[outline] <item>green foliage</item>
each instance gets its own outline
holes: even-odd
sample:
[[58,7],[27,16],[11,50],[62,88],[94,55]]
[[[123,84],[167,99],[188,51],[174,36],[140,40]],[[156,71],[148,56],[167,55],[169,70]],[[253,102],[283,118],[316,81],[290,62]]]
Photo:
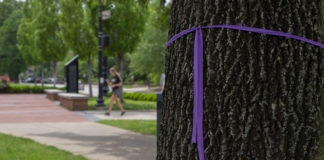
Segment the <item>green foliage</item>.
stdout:
[[0,136],[0,159],[3,160],[86,160],[88,159],[80,155],[75,155],[69,152],[57,149],[56,147],[48,146],[41,144],[29,139],[23,138],[21,138],[1,133]]
[[25,63],[16,45],[17,43],[17,32],[20,21],[22,17],[22,12],[20,9],[21,3],[18,3],[14,0],[6,0],[0,3],[0,58],[1,56],[0,61],[1,61],[0,66],[0,74],[7,74],[9,75],[11,79],[16,80],[18,79],[18,74],[26,68]]
[[24,59],[27,65],[34,65],[38,64],[42,62],[41,56],[38,49],[35,44],[35,40],[34,42],[35,37],[34,32],[35,34],[35,28],[34,26],[36,22],[35,18],[38,14],[34,8],[35,4],[36,6],[35,1],[31,0],[26,0],[22,9],[24,15],[19,26],[17,34],[18,44],[17,43],[18,48]]
[[165,6],[165,4],[159,4],[158,0],[153,0],[150,7],[152,8],[153,12],[151,15],[152,16],[150,21],[147,21],[151,23],[153,27],[161,30],[162,31],[169,31],[170,19],[171,3]]
[[57,14],[59,13],[58,0],[35,0],[38,5],[34,8],[32,9],[37,9],[39,13],[38,14],[36,18],[37,20],[34,27],[35,27],[35,41],[36,47],[38,47],[41,53],[42,57],[43,60],[48,61],[58,61],[63,60],[66,54],[66,49],[64,45],[62,40],[57,35],[60,29],[58,25],[58,19],[59,21]]
[[130,93],[124,92],[124,98],[126,99],[130,99],[140,101],[149,101],[156,102],[156,94],[142,93]]
[[102,120],[96,122],[102,124],[106,125],[113,126],[124,129],[129,130],[140,133],[147,134],[156,135],[157,133],[157,124],[156,120]]
[[155,1],[150,6],[149,11],[150,15],[148,19],[148,23],[146,25],[146,29],[143,35],[140,43],[134,53],[134,54],[130,55],[131,62],[130,67],[135,73],[149,75],[151,79],[155,82],[159,82],[159,78],[162,73],[164,73],[165,59],[165,45],[167,41],[168,35],[166,26],[168,25],[169,17],[167,13],[169,13],[169,8],[165,7],[163,8],[159,7],[159,3]]
[[1,1],[0,2],[0,26],[2,26],[5,21],[14,11],[19,10],[22,4],[22,2],[19,2],[15,0],[3,0]]
[[[47,89],[58,89],[58,88],[52,87],[48,87],[36,86],[28,85],[12,84],[8,84],[8,86],[4,87],[0,87],[0,93],[45,93],[43,92]],[[64,88],[60,88],[62,90],[64,90]]]
[[111,0],[109,4],[109,8],[104,8],[105,10],[107,9],[111,10],[111,18],[103,22],[103,29],[104,33],[108,34],[110,38],[110,42],[108,47],[104,49],[104,55],[114,56],[117,60],[118,69],[123,78],[125,74],[123,71],[124,69],[124,61],[126,53],[132,53],[135,49],[145,28],[145,25],[147,10],[146,0],[139,1],[129,0],[122,0],[124,1],[116,0]]
[[162,32],[158,29],[151,27],[146,27],[148,28],[146,32],[144,33],[143,38],[140,44],[136,50],[133,55],[130,55],[131,62],[130,67],[135,73],[143,74],[147,74],[162,75],[160,74],[164,72],[164,65],[165,61],[164,57],[165,53],[165,45],[167,41],[167,32]]
[[[157,95],[152,93],[132,93],[124,92],[123,95],[124,93],[124,98],[126,99],[138,101],[143,101],[156,102]],[[111,96],[112,94],[110,91],[108,95]]]
[[116,0],[112,0],[110,5],[111,13],[111,19],[104,21],[104,32],[110,36],[110,43],[108,48],[105,54],[115,55],[115,56],[121,53],[131,53],[135,49],[137,45],[140,40],[140,35],[144,32],[145,28],[146,16],[147,12],[146,9],[137,2],[133,0],[122,0],[124,1]]
[[[82,80],[85,81],[85,76],[83,75],[88,75],[88,81],[90,87],[90,83],[91,85],[93,63],[93,56],[96,55],[97,51],[98,44],[97,39],[97,33],[98,1],[89,1],[83,0],[79,1],[63,0],[59,0],[59,4],[61,9],[61,12],[59,16],[60,21],[59,22],[59,26],[61,27],[61,31],[59,32],[59,36],[63,39],[64,43],[72,50],[75,55],[79,55],[81,60],[87,60],[87,62],[81,61],[80,66],[82,67],[80,72]],[[88,70],[84,70],[86,65],[87,69]],[[90,92],[90,96],[92,96],[92,92]]]
[[[138,101],[147,101],[156,102],[156,94],[144,93],[132,93],[124,92],[123,95],[124,93],[124,98],[127,99]],[[109,96],[111,96],[111,94],[113,93],[109,92]]]
[[65,45],[69,47],[75,54],[79,55],[81,59],[86,59],[90,58],[96,53],[97,45],[97,35],[96,31],[97,25],[96,21],[97,19],[93,13],[94,7],[97,6],[95,2],[84,1],[64,0],[59,0],[59,4],[61,11],[59,15],[59,22],[60,30],[59,35],[63,40]]
[[24,16],[19,27],[18,32],[18,47],[24,58],[29,65],[33,65],[53,61],[55,62],[64,59],[66,52],[66,48],[63,43],[62,39],[57,35],[60,29],[58,25],[58,20],[59,20],[57,15],[60,11],[57,0],[26,0],[25,4],[23,8]]

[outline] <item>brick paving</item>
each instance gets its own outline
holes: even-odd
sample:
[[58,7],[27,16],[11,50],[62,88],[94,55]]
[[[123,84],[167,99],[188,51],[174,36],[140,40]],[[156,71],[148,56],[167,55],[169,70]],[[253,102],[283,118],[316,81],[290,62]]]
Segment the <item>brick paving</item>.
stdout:
[[39,94],[0,94],[0,123],[29,123],[34,122],[32,123],[41,122],[84,122],[88,121],[86,118],[76,113],[69,111],[62,107],[56,102],[48,100],[45,95]]
[[[60,106],[57,102],[49,100],[43,94],[0,94],[0,132],[22,137],[29,138],[41,143],[69,151],[75,154],[80,154],[85,156],[92,160],[149,160],[156,159],[156,136],[152,135],[145,135],[113,127],[95,123],[84,117],[94,116],[92,118],[100,119],[95,116],[101,116],[104,114],[90,114],[87,116],[81,116],[89,113],[85,112],[72,112]],[[128,112],[126,114],[132,115]]]

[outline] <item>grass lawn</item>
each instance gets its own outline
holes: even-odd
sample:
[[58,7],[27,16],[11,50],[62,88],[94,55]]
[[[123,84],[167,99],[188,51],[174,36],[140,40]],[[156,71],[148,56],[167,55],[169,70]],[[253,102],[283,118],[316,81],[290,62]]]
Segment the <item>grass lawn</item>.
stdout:
[[56,148],[40,144],[32,140],[24,138],[21,138],[5,134],[0,133],[0,159],[3,160],[86,160],[88,159],[84,157],[79,155],[78,156],[66,151],[63,151]]
[[[141,110],[156,109],[156,102],[144,101],[138,101],[126,99],[124,99],[124,103],[122,103],[123,107],[127,110]],[[95,97],[91,98],[90,98],[88,102],[88,108],[89,110],[93,110],[97,102]],[[110,98],[105,97],[105,103],[108,108],[110,102]],[[117,105],[118,104],[114,104],[113,110],[119,110],[119,109]]]
[[145,134],[149,134],[156,135],[157,133],[157,124],[156,120],[102,120],[96,122],[99,123],[116,127],[128,130]]
[[123,85],[123,88],[132,88],[132,85]]

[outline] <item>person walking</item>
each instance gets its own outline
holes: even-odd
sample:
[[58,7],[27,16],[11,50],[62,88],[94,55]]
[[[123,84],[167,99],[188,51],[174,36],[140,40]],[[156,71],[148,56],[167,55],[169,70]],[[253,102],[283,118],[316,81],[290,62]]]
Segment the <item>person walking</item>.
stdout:
[[119,102],[117,94],[118,95],[119,93],[117,92],[122,92],[121,88],[123,84],[122,79],[120,75],[114,68],[110,68],[110,70],[109,71],[112,77],[111,82],[108,79],[107,81],[108,85],[112,88],[112,96],[110,100],[110,106],[108,110],[105,114],[105,115],[109,116],[113,107],[113,106],[114,100],[120,109],[121,111],[121,116],[123,116],[126,112],[122,106],[123,105]]

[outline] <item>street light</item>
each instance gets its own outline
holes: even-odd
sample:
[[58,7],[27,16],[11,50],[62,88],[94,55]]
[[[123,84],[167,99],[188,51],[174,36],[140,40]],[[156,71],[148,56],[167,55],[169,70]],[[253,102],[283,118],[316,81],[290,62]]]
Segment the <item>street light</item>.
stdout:
[[[109,57],[105,56],[103,58],[103,76],[105,81],[107,80],[108,76],[107,72],[108,68],[108,58]],[[103,86],[103,96],[108,96],[109,88],[108,83],[104,83]]]
[[[98,97],[96,107],[105,107],[103,96],[103,87],[104,81],[102,63],[102,52],[103,48],[108,46],[109,44],[109,37],[102,32],[102,18],[103,20],[102,6],[103,5],[99,4],[98,23],[99,21],[98,38],[98,83],[99,87],[98,92]],[[108,11],[104,11],[104,19],[108,19],[110,16],[110,12]],[[107,1],[104,1],[104,5],[106,2]],[[108,16],[107,14],[108,12]]]

